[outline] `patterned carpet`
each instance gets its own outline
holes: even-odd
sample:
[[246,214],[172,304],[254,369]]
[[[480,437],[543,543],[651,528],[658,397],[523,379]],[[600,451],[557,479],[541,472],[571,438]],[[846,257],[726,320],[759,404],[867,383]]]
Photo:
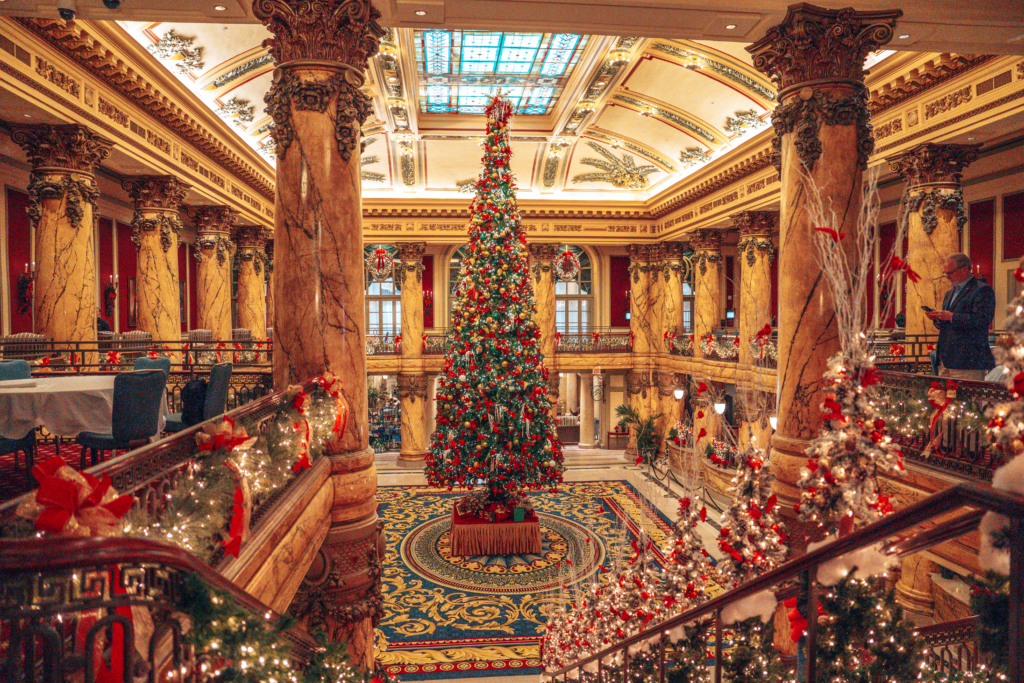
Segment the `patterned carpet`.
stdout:
[[669,532],[669,521],[653,510],[630,484],[620,481],[565,484],[558,493],[540,493],[531,495],[543,532],[543,549],[540,555],[451,557],[448,535],[452,505],[462,495],[428,487],[383,487],[378,490],[379,514],[385,523],[387,550],[383,580],[386,613],[376,635],[381,663],[407,681],[500,675],[512,670],[516,674],[540,674],[539,646],[548,611],[556,604],[560,587],[589,579],[603,565],[610,566],[613,554],[628,554],[629,543],[643,527],[658,547]]

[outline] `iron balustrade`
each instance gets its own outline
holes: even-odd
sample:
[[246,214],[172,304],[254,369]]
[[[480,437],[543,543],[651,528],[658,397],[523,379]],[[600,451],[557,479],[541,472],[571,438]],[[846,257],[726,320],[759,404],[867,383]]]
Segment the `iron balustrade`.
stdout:
[[[622,662],[624,681],[629,673],[631,653],[646,643],[654,647],[658,662],[656,681],[666,682],[666,642],[662,635],[687,624],[711,620],[715,633],[714,682],[722,682],[723,625],[721,615],[723,609],[743,599],[765,591],[772,591],[782,599],[804,592],[807,614],[818,615],[818,594],[822,589],[816,581],[817,570],[822,565],[859,549],[884,542],[883,551],[897,557],[915,553],[974,532],[986,510],[1008,517],[1009,535],[1008,682],[1024,683],[1024,497],[974,484],[958,484],[911,505],[824,546],[807,553],[659,624],[641,631],[561,669],[545,672],[553,680],[605,683],[612,677],[603,675],[608,663]],[[800,680],[817,683],[818,619],[812,617],[807,623],[804,669]],[[955,633],[961,626],[944,624],[936,627]],[[804,590],[793,587],[802,578],[806,581]],[[924,644],[931,646],[926,632],[921,635]],[[968,511],[956,516],[952,514],[964,509]]]
[[989,446],[984,426],[988,419],[985,415],[986,407],[1012,401],[1012,394],[1000,383],[956,380],[957,387],[949,405],[938,416],[932,430],[932,419],[939,410],[929,403],[927,394],[935,382],[945,392],[950,378],[914,373],[910,361],[879,364],[879,385],[886,396],[883,412],[887,422],[888,433],[898,442],[905,457],[912,461],[951,472],[960,477],[989,482],[995,469],[1004,462]]
[[582,330],[578,333],[563,333],[559,336],[556,335],[556,354],[587,353],[605,353],[614,352],[629,353],[632,349],[629,331],[620,328],[602,327],[595,327]]

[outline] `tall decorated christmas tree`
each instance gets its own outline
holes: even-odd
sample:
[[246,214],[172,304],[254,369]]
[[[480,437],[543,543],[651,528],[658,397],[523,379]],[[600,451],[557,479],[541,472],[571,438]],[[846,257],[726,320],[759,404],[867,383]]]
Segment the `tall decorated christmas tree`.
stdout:
[[437,391],[437,424],[426,461],[426,476],[431,486],[471,488],[482,482],[488,489],[490,502],[504,502],[526,490],[554,488],[562,480],[563,460],[561,443],[557,439],[547,392],[548,373],[540,350],[540,330],[534,319],[536,310],[529,272],[525,233],[520,223],[510,162],[511,153],[509,131],[512,107],[508,100],[496,96],[486,109],[487,133],[484,143],[483,165],[471,207],[468,252],[462,264],[451,321],[451,337]]

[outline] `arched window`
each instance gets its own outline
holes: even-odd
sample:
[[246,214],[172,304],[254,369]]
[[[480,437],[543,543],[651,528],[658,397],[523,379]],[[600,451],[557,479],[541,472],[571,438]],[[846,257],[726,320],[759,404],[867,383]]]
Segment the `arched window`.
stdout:
[[561,268],[562,272],[568,279],[557,274],[559,269],[555,268],[555,298],[556,330],[565,334],[587,334],[593,325],[593,289],[591,260],[585,251],[574,245],[560,245],[556,260],[563,258],[564,251],[568,251],[575,255],[579,262],[579,269],[574,275]]
[[694,271],[691,259],[694,252],[692,249],[687,249],[683,254],[686,268],[685,272],[686,276],[682,283],[683,307],[683,324],[684,328],[680,333],[692,333],[694,329],[694,309],[695,305],[694,284]]
[[[364,247],[364,270],[366,282],[366,316],[367,334],[392,336],[401,333],[401,298],[400,283],[395,279],[397,264],[397,249],[390,245],[375,244]],[[388,258],[378,258],[377,249],[383,249],[392,262],[391,268],[387,268]],[[379,272],[371,272],[369,259],[373,259],[374,269]]]
[[464,245],[453,253],[449,266],[448,277],[448,316],[446,324],[450,324],[452,312],[452,308],[457,298],[457,290],[460,279],[460,273],[464,258],[468,252],[468,245]]

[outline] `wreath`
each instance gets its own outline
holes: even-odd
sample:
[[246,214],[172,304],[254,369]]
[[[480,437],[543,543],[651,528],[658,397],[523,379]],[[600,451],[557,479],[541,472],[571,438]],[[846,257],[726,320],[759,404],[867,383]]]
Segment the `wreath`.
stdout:
[[580,270],[580,262],[578,257],[570,249],[566,249],[556,257],[553,263],[553,268],[556,275],[561,281],[571,281],[575,279]]
[[32,307],[34,284],[33,276],[25,273],[19,275],[18,284],[18,302],[17,313],[23,315],[30,314]]
[[110,317],[114,315],[115,309],[115,303],[117,299],[117,288],[112,282],[105,286],[103,295],[104,307],[104,312],[105,316]]
[[393,257],[382,247],[378,247],[366,257],[366,266],[371,278],[378,282],[385,280],[392,274],[394,262]]

